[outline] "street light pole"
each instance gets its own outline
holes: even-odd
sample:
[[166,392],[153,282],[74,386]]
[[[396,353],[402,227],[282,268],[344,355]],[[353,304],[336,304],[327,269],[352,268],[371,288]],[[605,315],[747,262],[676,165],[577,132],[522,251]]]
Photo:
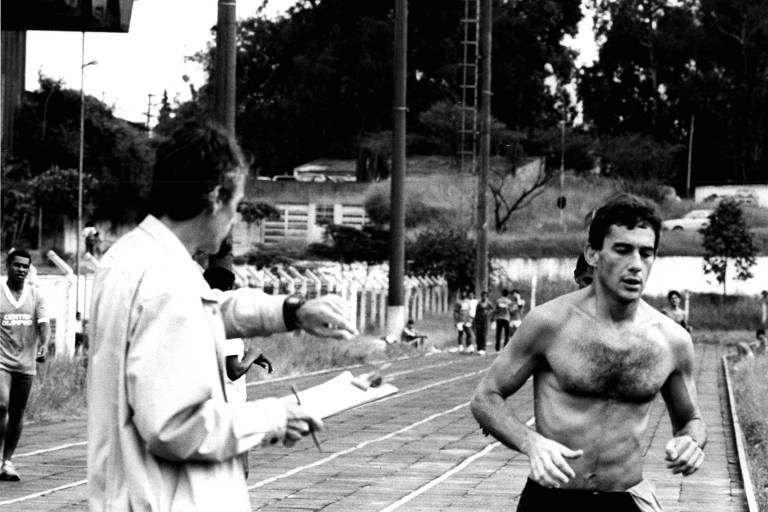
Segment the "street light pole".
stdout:
[[77,226],[76,239],[75,271],[76,277],[76,297],[75,306],[76,312],[80,310],[80,265],[81,247],[80,240],[83,228],[82,223],[83,191],[83,171],[84,149],[84,119],[85,115],[84,98],[84,71],[86,67],[94,64],[98,61],[91,61],[86,64],[84,60],[85,54],[85,32],[82,32],[81,47],[81,72],[80,95],[80,116],[79,139],[78,176]]
[[[564,157],[565,133],[566,128],[567,112],[565,99],[561,93],[562,111],[561,142],[560,161],[559,192],[560,197],[564,197],[564,170],[565,172]],[[566,226],[564,212],[564,204],[563,207],[559,208],[560,212],[560,223],[564,233],[567,231]]]
[[79,139],[78,176],[78,191],[77,214],[76,246],[75,265],[76,285],[75,310],[77,313],[80,309],[79,301],[80,297],[79,291],[80,287],[80,251],[81,253],[80,241],[82,230],[83,169],[84,141],[84,70],[86,65],[84,60],[85,52],[85,32],[82,32],[81,47],[81,72],[80,95],[80,116]]

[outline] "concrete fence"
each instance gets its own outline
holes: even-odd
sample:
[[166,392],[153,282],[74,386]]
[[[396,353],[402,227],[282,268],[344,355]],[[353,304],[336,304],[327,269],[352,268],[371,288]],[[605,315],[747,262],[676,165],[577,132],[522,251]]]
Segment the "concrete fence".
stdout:
[[[297,293],[309,298],[336,292],[351,304],[350,319],[361,333],[383,333],[387,318],[388,278],[386,265],[372,266],[353,264],[349,265],[333,265],[313,270],[301,270],[291,266],[278,267],[275,271],[248,266],[234,266],[237,285],[260,289],[269,294]],[[51,250],[47,255],[49,259],[60,270],[61,274],[39,275],[34,268],[28,277],[28,283],[40,289],[46,301],[46,306],[53,330],[52,339],[57,355],[70,356],[74,355],[74,338],[77,326],[76,312],[80,311],[84,318],[88,320],[90,301],[92,296],[93,272],[98,262],[88,254],[81,262],[81,274],[78,281],[72,268]],[[417,320],[431,314],[444,314],[448,312],[450,299],[446,280],[441,277],[409,276],[404,279],[406,317]]]

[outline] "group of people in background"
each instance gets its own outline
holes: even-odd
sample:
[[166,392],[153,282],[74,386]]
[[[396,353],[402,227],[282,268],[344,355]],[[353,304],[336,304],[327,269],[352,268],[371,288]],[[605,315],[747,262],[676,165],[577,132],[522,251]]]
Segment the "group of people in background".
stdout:
[[488,334],[492,324],[495,328],[495,349],[498,353],[507,343],[521,323],[524,310],[525,302],[517,289],[511,290],[503,289],[500,296],[493,303],[489,300],[487,291],[482,291],[480,300],[476,299],[473,290],[460,289],[457,295],[457,300],[454,306],[454,320],[457,332],[457,347],[451,351],[458,352],[475,353],[485,356]]

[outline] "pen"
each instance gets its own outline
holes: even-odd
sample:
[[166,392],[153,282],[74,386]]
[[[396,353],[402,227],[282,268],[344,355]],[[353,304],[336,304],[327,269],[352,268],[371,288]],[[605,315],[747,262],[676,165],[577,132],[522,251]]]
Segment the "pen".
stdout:
[[[315,433],[310,424],[310,432],[314,442],[319,451],[322,453],[323,451],[317,438]],[[293,385],[290,386],[292,392],[296,399],[298,405],[302,405],[296,387]]]

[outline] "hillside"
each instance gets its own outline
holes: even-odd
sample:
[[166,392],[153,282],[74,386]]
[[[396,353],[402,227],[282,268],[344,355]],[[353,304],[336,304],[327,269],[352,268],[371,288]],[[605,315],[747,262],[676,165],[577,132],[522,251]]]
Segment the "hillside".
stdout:
[[[566,172],[563,190],[567,203],[561,224],[560,210],[555,207],[559,191],[559,181],[555,178],[525,207],[512,214],[503,233],[497,233],[493,228],[493,199],[489,196],[490,253],[495,257],[570,257],[580,252],[586,239],[586,223],[590,213],[606,199],[617,192],[626,191],[652,196],[655,187],[644,184],[627,185],[616,180],[595,175],[579,176]],[[436,211],[434,222],[470,226],[473,218],[476,198],[476,176],[456,174],[454,167],[440,157],[416,157],[408,159],[408,175],[406,179],[406,192],[410,200],[420,202]],[[702,256],[701,237],[697,232],[663,232],[659,254],[666,256]],[[757,240],[761,255],[768,255],[768,209],[751,206],[744,206],[747,221]],[[712,208],[712,204],[699,204],[689,200],[666,200],[657,203],[664,219],[678,217],[691,210],[699,208]],[[368,192],[369,196],[376,191],[389,195],[389,181],[372,185]],[[509,187],[508,198],[513,199],[519,194],[519,187]],[[502,166],[504,162],[495,160],[494,167]]]

